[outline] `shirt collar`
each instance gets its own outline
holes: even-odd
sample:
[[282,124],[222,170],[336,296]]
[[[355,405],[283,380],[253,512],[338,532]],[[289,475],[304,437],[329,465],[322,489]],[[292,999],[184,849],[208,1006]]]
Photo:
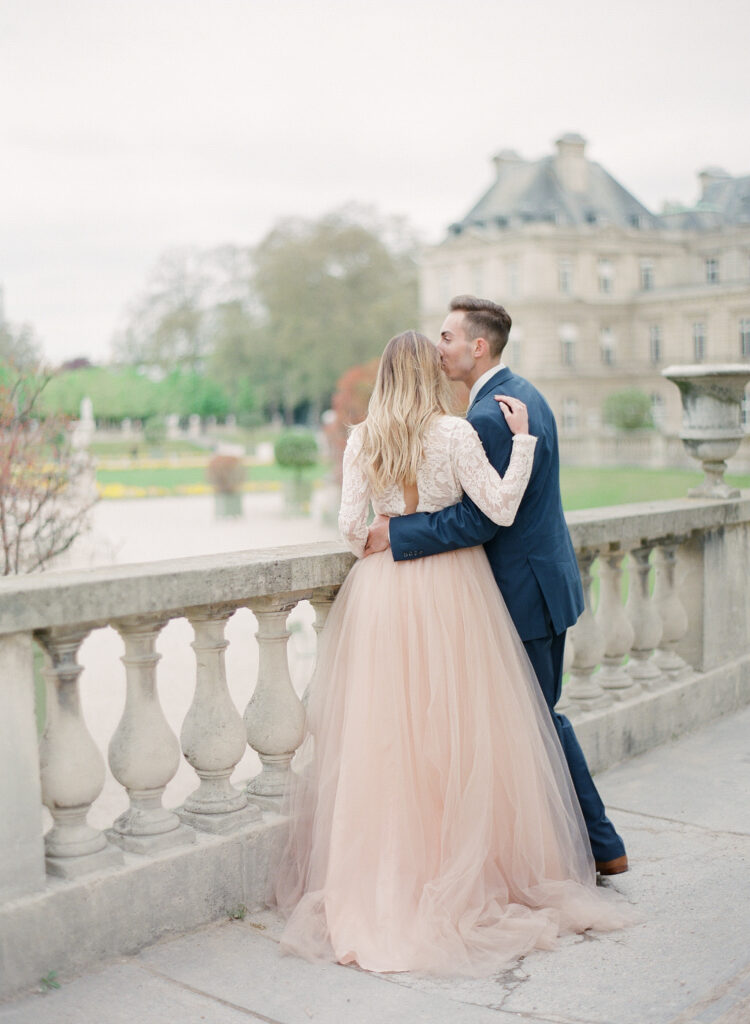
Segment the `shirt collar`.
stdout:
[[470,390],[469,402],[470,406],[475,399],[481,388],[496,374],[501,370],[505,368],[505,364],[501,361],[489,369],[477,379]]

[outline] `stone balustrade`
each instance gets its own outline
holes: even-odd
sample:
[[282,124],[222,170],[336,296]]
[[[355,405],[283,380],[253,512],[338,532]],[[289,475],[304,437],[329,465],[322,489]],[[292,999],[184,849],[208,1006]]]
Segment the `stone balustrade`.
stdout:
[[[318,634],[354,558],[338,544],[322,544],[0,580],[0,907],[0,961],[6,966],[0,996],[32,983],[49,969],[73,969],[102,956],[138,948],[168,931],[194,927],[237,906],[262,904],[284,820],[279,812],[293,757],[304,731],[304,701],[293,688],[288,665],[288,614],[301,601],[311,602]],[[745,593],[750,572],[750,492],[723,502],[680,500],[571,513],[568,519],[581,571],[587,607],[569,636],[569,676],[561,705],[572,718],[595,770],[750,701],[750,617]],[[113,626],[124,642],[125,706],[106,753],[111,773],[127,798],[127,809],[102,830],[88,820],[105,778],[105,755],[86,728],[79,691],[79,648],[92,629]],[[169,682],[187,688],[193,698],[180,729],[168,723],[159,700],[157,637],[174,618],[186,618],[193,628],[194,678]],[[228,689],[225,662],[227,622],[239,608],[250,608],[257,622],[258,674],[247,708],[236,708]],[[47,699],[45,731],[38,742],[34,714],[34,641],[43,651]],[[195,774],[195,788],[179,807],[164,807],[164,792],[183,756]],[[231,778],[249,743],[260,759],[260,772],[241,786]],[[52,821],[43,835],[42,804]]]

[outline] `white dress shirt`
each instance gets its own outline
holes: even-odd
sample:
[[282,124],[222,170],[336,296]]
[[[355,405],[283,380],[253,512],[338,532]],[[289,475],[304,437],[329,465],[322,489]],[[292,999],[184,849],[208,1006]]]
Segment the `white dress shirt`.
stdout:
[[497,364],[488,370],[478,378],[470,389],[469,406],[471,405],[482,387],[496,374],[501,370],[506,368],[502,361]]

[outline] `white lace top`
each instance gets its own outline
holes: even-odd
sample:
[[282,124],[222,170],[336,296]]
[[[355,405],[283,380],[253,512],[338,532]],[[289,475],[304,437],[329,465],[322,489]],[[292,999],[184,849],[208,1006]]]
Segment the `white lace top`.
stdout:
[[[515,434],[513,442],[512,454],[505,476],[501,477],[489,462],[476,432],[466,419],[441,415],[430,427],[424,441],[424,455],[417,472],[418,512],[433,512],[457,503],[465,492],[482,511],[498,525],[509,525],[513,522],[530,477],[537,438],[526,434]],[[376,513],[392,517],[405,514],[405,502],[402,484],[394,483],[381,495],[373,497],[369,482],[358,458],[362,445],[361,431],[355,429],[350,436],[344,453],[342,495],[339,517],[339,528],[343,538],[358,557],[362,557],[368,533],[367,520],[370,500]]]

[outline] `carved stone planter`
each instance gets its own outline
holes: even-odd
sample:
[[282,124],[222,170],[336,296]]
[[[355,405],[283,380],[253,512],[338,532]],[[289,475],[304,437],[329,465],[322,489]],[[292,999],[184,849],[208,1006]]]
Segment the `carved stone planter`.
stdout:
[[739,364],[693,364],[672,366],[662,370],[662,375],[676,384],[680,391],[683,409],[683,418],[680,436],[689,454],[701,462],[705,476],[701,484],[688,492],[691,497],[724,499],[739,496],[739,490],[730,487],[722,478],[727,468],[726,460],[736,453],[744,434],[741,422],[741,405],[746,385],[750,379],[750,366]]

